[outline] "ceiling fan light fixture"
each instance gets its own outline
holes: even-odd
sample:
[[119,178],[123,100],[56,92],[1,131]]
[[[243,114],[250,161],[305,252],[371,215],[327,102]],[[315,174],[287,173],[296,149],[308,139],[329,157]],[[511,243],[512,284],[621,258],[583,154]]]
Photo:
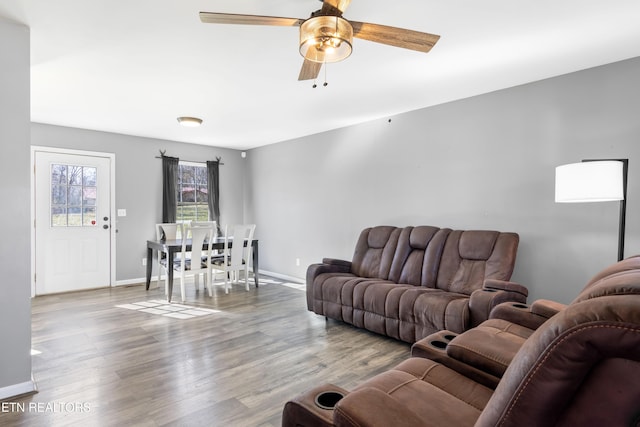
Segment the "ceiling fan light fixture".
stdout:
[[318,16],[307,19],[300,26],[300,54],[306,59],[315,62],[325,63],[326,62],[338,62],[347,58],[352,53],[353,28],[349,22],[342,18],[337,16]]
[[197,127],[201,125],[203,121],[202,119],[195,117],[182,116],[177,118],[177,120],[181,126],[188,127]]

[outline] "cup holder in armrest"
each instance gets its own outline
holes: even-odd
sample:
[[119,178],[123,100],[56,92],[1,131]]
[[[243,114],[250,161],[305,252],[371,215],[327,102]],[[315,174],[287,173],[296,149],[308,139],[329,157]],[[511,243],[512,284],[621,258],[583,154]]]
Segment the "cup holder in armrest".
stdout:
[[444,339],[448,341],[450,341],[454,339],[457,335],[455,334],[447,334],[443,336]]
[[429,342],[430,345],[436,348],[444,350],[447,346],[447,343],[442,341],[437,340],[433,340]]
[[513,307],[523,309],[528,309],[529,307],[528,305],[519,303],[516,303],[512,304]]
[[326,391],[318,394],[315,398],[315,404],[322,409],[326,409],[330,410],[334,409],[335,405],[344,397],[343,393],[335,391]]

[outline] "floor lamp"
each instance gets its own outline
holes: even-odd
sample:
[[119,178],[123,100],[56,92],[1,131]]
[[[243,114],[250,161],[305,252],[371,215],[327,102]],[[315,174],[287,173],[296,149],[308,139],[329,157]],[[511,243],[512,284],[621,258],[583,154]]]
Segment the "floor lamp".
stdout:
[[577,163],[569,164],[556,167],[556,173],[555,202],[563,203],[620,201],[619,229],[618,240],[618,262],[624,258],[624,249],[627,183],[628,159],[590,159]]

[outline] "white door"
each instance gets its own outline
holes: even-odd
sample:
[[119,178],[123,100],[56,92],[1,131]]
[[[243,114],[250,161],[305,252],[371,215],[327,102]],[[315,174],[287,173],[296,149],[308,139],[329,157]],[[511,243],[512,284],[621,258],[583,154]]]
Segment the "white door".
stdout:
[[109,157],[42,151],[34,151],[35,177],[34,181],[35,247],[35,294],[38,295],[111,286],[111,211],[111,163],[113,159]]

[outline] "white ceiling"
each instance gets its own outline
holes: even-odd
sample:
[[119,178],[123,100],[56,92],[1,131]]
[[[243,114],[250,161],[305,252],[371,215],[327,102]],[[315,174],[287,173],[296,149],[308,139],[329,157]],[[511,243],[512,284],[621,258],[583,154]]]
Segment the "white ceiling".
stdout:
[[[345,61],[327,66],[328,87],[323,87],[324,68],[320,75],[317,88],[312,89],[312,81],[296,81],[302,60],[298,52],[298,28],[204,24],[199,21],[198,11],[237,13],[305,18],[322,6],[318,0],[56,0],[0,0],[0,14],[31,27],[31,121],[239,149],[251,148],[342,127],[629,58],[640,56],[640,0],[519,0],[353,0],[344,18],[411,29],[441,35],[441,39],[428,55],[356,39],[353,54]],[[199,128],[184,128],[177,125],[176,117],[185,115],[201,117],[205,123]]]

